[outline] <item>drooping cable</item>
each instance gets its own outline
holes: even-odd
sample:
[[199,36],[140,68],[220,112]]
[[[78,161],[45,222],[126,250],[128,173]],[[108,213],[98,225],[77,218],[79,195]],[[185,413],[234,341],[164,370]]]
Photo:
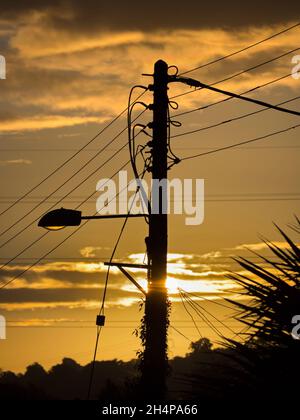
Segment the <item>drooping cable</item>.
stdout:
[[[118,246],[121,239],[128,220],[128,216],[129,216],[132,209],[134,203],[134,199],[136,196],[140,188],[138,185],[135,193],[126,217],[124,221],[119,234],[111,255],[109,262],[108,269],[107,269],[105,282],[101,306],[99,311],[99,315],[104,315],[105,305],[106,296],[107,292],[109,277],[111,264],[116,252]],[[91,371],[89,381],[87,400],[89,400],[92,389],[95,365],[100,335],[102,328],[102,326],[98,327],[97,326],[97,330],[95,346],[91,367]],[[141,179],[144,177],[145,169],[141,175]]]
[[[134,91],[139,85],[132,87],[129,94],[128,101],[127,121],[128,127],[128,144],[131,164],[132,170],[139,187],[139,193],[141,196],[141,201],[146,207],[149,214],[151,213],[151,206],[146,193],[143,185],[140,181],[138,172],[136,164],[136,160],[138,152],[135,146],[135,140],[136,137],[134,129],[136,128],[134,127],[132,131],[132,111],[134,107],[138,104],[142,104],[145,108],[146,111],[150,107],[144,103],[138,102],[131,103],[131,98]],[[138,134],[144,133],[146,134],[145,130],[145,126],[142,125],[142,129],[140,130]],[[146,146],[142,146],[140,150],[142,157],[143,155],[143,151]],[[147,163],[144,159],[144,166],[145,170],[148,170]],[[149,222],[147,216],[145,216],[145,220],[147,223]],[[133,130],[133,136],[131,135]]]
[[230,326],[226,325],[223,321],[219,319],[206,308],[205,308],[199,304],[201,303],[199,303],[194,300],[193,300],[192,295],[188,292],[187,292],[182,289],[181,290],[186,296],[194,302],[194,304],[200,308],[204,311],[216,321],[221,324],[224,328],[228,329],[231,333],[235,334],[235,332]]
[[185,300],[198,315],[218,336],[222,337],[222,333],[220,331],[207,317],[203,312],[203,309],[199,307],[196,305],[195,304],[194,300],[189,298],[189,297],[186,293],[181,290],[182,295]]
[[187,313],[191,319],[200,337],[203,338],[202,334],[194,318],[191,313],[188,309],[183,298],[182,293],[180,288],[178,288],[179,295],[184,308]]
[[[31,209],[24,215],[23,215],[15,222],[8,227],[3,231],[1,232],[0,236],[1,236],[8,232],[12,228],[18,224],[23,220],[48,199],[51,197],[71,180],[79,173],[89,164],[95,159],[109,146],[121,136],[127,129],[127,127],[125,127],[111,140],[84,164],[74,173],[68,178],[57,188],[45,197],[35,206]],[[85,180],[83,181],[64,196],[63,199],[70,195],[74,191],[78,188],[100,168],[98,168],[85,178]],[[14,239],[19,233],[23,233],[29,226],[36,222],[37,218],[27,226],[16,234],[13,238]],[[113,154],[113,158],[118,153],[125,148],[125,145],[118,149],[117,153]],[[59,200],[56,204],[54,204],[51,208],[46,211],[48,211],[56,205],[60,203],[63,200]],[[142,115],[144,111],[143,111],[136,117],[135,121]],[[8,241],[2,244],[0,248],[10,241],[13,239],[9,239]],[[145,87],[145,92],[147,89]]]

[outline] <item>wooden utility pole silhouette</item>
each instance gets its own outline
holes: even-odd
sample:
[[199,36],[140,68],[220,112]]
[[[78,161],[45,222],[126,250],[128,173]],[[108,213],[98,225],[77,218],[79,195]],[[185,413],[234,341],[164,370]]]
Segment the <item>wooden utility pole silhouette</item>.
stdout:
[[[149,216],[149,235],[146,239],[149,269],[148,270],[148,291],[146,295],[145,312],[145,345],[142,372],[142,382],[144,391],[148,394],[144,396],[152,399],[163,399],[166,391],[166,378],[168,366],[167,349],[168,307],[168,300],[166,284],[167,272],[167,232],[168,228],[167,207],[167,192],[162,183],[158,190],[158,194],[153,196],[154,192],[152,188],[152,212]],[[160,60],[155,63],[154,72],[154,82],[151,88],[154,94],[153,113],[152,166],[152,179],[158,181],[167,179],[167,165],[168,143],[167,137],[168,127],[168,98],[167,94],[168,84],[168,66],[164,61]],[[155,208],[159,210],[157,214],[153,214]]]

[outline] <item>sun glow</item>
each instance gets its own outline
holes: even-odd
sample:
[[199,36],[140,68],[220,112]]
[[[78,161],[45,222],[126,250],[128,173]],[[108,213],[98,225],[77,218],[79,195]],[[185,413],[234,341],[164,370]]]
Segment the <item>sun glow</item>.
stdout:
[[[235,289],[236,285],[225,277],[226,273],[222,268],[221,272],[220,269],[216,271],[214,267],[206,261],[195,264],[191,264],[191,260],[196,257],[191,254],[168,253],[168,274],[166,282],[167,291],[170,296],[171,300],[177,300],[179,296],[179,289],[182,289],[187,292],[192,293],[196,293],[201,299],[201,295],[213,299],[217,299],[222,297],[223,292]],[[146,278],[140,275],[140,269],[133,269],[137,274],[136,279],[146,292],[148,291]],[[143,263],[144,254],[131,254],[129,258],[133,262],[139,264]],[[124,289],[132,291],[138,291],[133,285],[126,285]]]
[[168,292],[169,295],[176,295],[180,292],[178,292],[179,284],[178,280],[171,277],[167,277],[166,284],[166,285]]

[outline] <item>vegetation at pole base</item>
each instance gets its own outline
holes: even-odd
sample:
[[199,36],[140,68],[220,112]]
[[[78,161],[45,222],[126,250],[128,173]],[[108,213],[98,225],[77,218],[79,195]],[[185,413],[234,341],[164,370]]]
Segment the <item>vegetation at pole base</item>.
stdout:
[[[137,351],[136,353],[138,360],[138,365],[139,375],[132,384],[133,388],[135,388],[135,394],[137,399],[142,400],[144,399],[144,387],[142,377],[142,372],[144,371],[145,361],[145,356],[147,324],[146,318],[147,316],[146,312],[142,315],[140,327],[134,331],[134,335],[140,338],[142,349]],[[168,359],[168,331],[170,326],[171,304],[170,298],[166,297],[166,311],[167,309],[165,326],[164,326],[166,333],[166,340],[165,347],[163,350],[165,357],[164,364],[165,374],[166,379],[171,372],[171,368]],[[146,303],[143,298],[139,306],[139,310],[142,311]]]

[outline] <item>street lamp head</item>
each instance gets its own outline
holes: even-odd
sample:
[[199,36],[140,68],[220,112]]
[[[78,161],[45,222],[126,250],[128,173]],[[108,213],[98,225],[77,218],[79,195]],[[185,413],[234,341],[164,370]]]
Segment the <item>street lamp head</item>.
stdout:
[[47,213],[39,220],[38,225],[39,226],[52,231],[60,230],[67,226],[79,226],[81,222],[81,211],[61,208],[62,209],[56,209],[51,211]]

